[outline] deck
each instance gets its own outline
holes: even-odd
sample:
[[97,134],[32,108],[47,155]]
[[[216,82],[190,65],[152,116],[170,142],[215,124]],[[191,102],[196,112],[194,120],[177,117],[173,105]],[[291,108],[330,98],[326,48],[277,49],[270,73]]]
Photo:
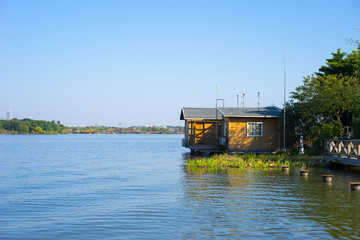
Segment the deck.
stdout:
[[356,139],[352,140],[325,140],[324,149],[324,160],[328,162],[338,163],[348,165],[359,167],[360,167],[360,139]]

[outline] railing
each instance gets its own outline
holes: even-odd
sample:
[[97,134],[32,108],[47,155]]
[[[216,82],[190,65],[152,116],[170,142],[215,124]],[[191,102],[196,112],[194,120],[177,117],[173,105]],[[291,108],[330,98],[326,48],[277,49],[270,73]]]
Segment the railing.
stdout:
[[334,157],[338,157],[345,158],[343,157],[352,158],[356,158],[360,160],[360,139],[348,140],[335,140],[329,139],[331,140],[325,140],[324,151],[325,155],[331,156]]
[[218,136],[218,139],[215,134],[204,134],[206,135],[199,134],[195,135],[191,134],[189,134],[186,138],[182,139],[182,146],[185,147],[191,146],[206,145],[217,145],[217,142],[218,140],[220,145],[224,145],[226,143],[226,139],[223,137]]
[[199,133],[201,134],[196,134],[193,136],[190,135],[190,137],[194,137],[194,145],[217,145],[217,136],[214,134],[207,134]]

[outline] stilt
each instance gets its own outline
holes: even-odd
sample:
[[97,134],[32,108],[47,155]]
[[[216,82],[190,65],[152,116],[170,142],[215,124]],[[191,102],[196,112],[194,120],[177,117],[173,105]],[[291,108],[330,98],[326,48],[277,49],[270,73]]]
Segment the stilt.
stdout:
[[322,178],[323,182],[332,182],[333,175],[322,175]]
[[300,170],[300,176],[308,176],[308,173],[311,171],[309,170]]
[[349,183],[351,186],[351,190],[360,190],[360,182],[349,182]]
[[287,165],[283,165],[282,167],[282,171],[289,171],[289,166]]

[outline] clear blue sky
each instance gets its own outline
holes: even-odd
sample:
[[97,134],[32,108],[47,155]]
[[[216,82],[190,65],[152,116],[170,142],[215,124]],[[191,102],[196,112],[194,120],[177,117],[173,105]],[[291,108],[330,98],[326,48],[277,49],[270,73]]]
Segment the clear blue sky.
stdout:
[[14,117],[61,121],[64,125],[99,125],[122,126],[145,125],[182,125],[179,116],[182,107],[214,107],[217,83],[219,98],[224,98],[226,106],[236,106],[236,95],[246,94],[245,106],[257,106],[257,92],[261,91],[261,106],[273,105],[282,107],[283,100],[284,58],[284,29],[286,29],[286,51],[287,95],[302,83],[303,77],[316,72],[338,47],[347,53],[355,49],[344,39],[349,38],[360,39],[360,34],[355,31],[355,25],[360,25],[360,0],[304,0],[300,1],[206,0],[126,0],[96,0],[0,0],[0,118],[5,118],[7,111],[12,110]]

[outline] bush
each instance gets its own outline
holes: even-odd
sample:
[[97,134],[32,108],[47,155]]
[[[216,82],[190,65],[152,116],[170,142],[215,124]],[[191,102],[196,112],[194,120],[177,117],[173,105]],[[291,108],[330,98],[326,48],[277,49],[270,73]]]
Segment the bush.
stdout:
[[324,142],[327,139],[331,139],[335,137],[340,137],[341,133],[341,128],[333,124],[322,124],[320,128],[319,129],[319,134],[314,143],[312,151],[312,154],[321,154],[323,150]]

